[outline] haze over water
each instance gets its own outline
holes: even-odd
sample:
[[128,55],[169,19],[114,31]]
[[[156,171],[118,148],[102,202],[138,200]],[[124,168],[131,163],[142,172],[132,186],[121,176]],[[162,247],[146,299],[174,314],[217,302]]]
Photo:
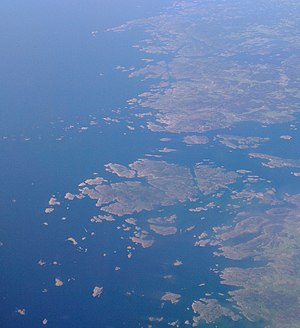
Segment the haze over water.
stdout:
[[218,1],[84,1],[28,1],[24,3],[3,0],[0,5],[1,42],[0,81],[0,173],[2,186],[0,194],[0,325],[5,328],[46,326],[53,327],[244,327],[299,327],[298,277],[299,240],[299,181],[300,172],[299,133],[299,35],[298,3],[291,0],[254,2]]

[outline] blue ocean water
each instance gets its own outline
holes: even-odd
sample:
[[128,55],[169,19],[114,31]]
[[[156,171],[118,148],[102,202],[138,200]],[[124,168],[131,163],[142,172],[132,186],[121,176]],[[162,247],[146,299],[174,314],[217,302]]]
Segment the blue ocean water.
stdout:
[[[1,55],[0,140],[0,173],[2,186],[0,194],[1,219],[0,240],[3,244],[0,250],[0,327],[40,327],[43,319],[48,318],[50,327],[147,327],[147,317],[167,315],[169,321],[192,318],[191,301],[204,296],[205,292],[225,293],[231,288],[219,284],[219,277],[212,272],[216,262],[211,248],[194,248],[190,236],[184,234],[157,238],[154,246],[148,249],[137,248],[132,259],[128,261],[126,250],[129,241],[121,239],[124,234],[116,229],[120,222],[105,223],[95,228],[90,225],[89,218],[95,214],[94,202],[77,202],[67,211],[58,207],[55,216],[48,220],[44,213],[50,194],[62,197],[66,191],[75,192],[78,184],[96,172],[105,177],[103,165],[109,162],[127,164],[162,147],[160,137],[172,137],[169,147],[176,148],[177,152],[162,155],[164,160],[189,167],[206,158],[229,169],[251,169],[270,179],[284,192],[289,188],[300,189],[289,174],[283,176],[261,166],[261,162],[252,160],[251,165],[245,151],[230,152],[220,144],[211,151],[211,145],[188,147],[182,143],[182,136],[165,133],[154,134],[145,130],[128,131],[124,123],[107,125],[101,119],[112,114],[112,109],[125,108],[126,100],[144,90],[144,86],[112,69],[117,65],[130,66],[143,56],[129,46],[143,37],[141,30],[123,35],[103,33],[106,29],[131,19],[157,14],[171,2],[167,1],[82,1],[63,2],[59,1],[3,1],[0,5]],[[230,133],[240,135],[277,136],[286,132],[288,125],[263,129],[256,123],[248,127],[237,125]],[[86,240],[87,253],[74,252],[73,248],[64,246],[69,233],[79,238],[84,235],[84,227],[95,230],[97,238]],[[276,149],[277,156],[293,153],[299,158],[296,135],[287,150],[285,141],[277,140],[260,148],[261,153]],[[183,204],[164,210],[168,215],[177,212],[179,227],[185,228],[198,222],[197,216],[189,213]],[[181,302],[175,306],[166,304],[162,312],[160,298],[162,293],[169,290],[183,295]],[[197,233],[226,221],[225,213],[210,213]],[[259,327],[251,323],[234,323],[224,320],[217,327]],[[105,286],[102,297],[96,300],[90,296],[94,285]],[[56,261],[63,265],[40,268],[36,263],[41,259]],[[53,286],[55,276],[71,281],[60,289]],[[80,127],[88,125],[93,116],[98,123],[96,127],[80,132]],[[159,214],[155,211],[140,214],[140,220]],[[180,258],[185,264],[174,269],[173,262]],[[26,316],[19,316],[15,310],[26,307]],[[116,265],[121,267],[120,272],[113,272]],[[62,225],[60,218],[66,215],[67,219]],[[217,263],[221,268],[224,261],[220,258]],[[206,283],[205,291],[197,285]],[[47,220],[50,225],[46,227],[41,223]],[[186,317],[178,318],[178,313],[183,313]],[[173,275],[169,280],[163,279],[167,275]],[[99,31],[94,38],[91,31]],[[65,129],[72,125],[76,128]],[[46,288],[49,292],[41,293]]]
[[[86,297],[80,295],[85,286],[74,294],[71,290],[52,297],[44,298],[41,291],[46,283],[45,276],[36,263],[41,258],[63,258],[68,256],[60,246],[60,231],[54,230],[53,234],[45,233],[41,218],[44,214],[42,210],[53,191],[64,192],[71,186],[75,186],[109,161],[130,161],[147,151],[146,144],[152,141],[150,137],[146,142],[131,135],[125,137],[119,127],[104,126],[93,134],[88,131],[85,135],[71,134],[60,143],[55,139],[65,133],[64,127],[68,123],[82,122],[93,115],[103,118],[111,113],[112,109],[122,105],[138,90],[136,85],[125,80],[125,76],[112,70],[117,65],[126,65],[137,57],[129,45],[134,42],[136,35],[131,35],[121,43],[117,36],[106,34],[104,30],[140,16],[145,17],[157,13],[162,7],[158,1],[149,2],[145,1],[75,1],[71,3],[56,1],[2,1],[0,5],[1,44],[0,111],[1,150],[0,165],[2,190],[0,199],[1,213],[0,241],[4,244],[1,248],[1,268],[0,287],[1,293],[0,327],[27,327],[40,326],[47,307],[53,327],[97,326],[103,319],[104,325],[116,327],[121,323],[109,323],[111,318],[115,317],[114,300],[107,302],[109,307],[90,301],[90,284]],[[14,310],[25,306],[27,312],[25,317],[17,315]],[[92,37],[91,31],[98,31],[97,37]],[[94,316],[100,306],[99,318]],[[86,214],[84,206],[79,213]],[[83,266],[82,275],[87,270]]]

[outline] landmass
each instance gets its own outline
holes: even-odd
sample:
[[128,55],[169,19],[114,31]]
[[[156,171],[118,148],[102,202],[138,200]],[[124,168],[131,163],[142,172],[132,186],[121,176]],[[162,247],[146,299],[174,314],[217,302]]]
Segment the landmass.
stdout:
[[100,297],[103,292],[103,287],[101,287],[95,286],[93,290],[92,295],[94,298],[99,297]]

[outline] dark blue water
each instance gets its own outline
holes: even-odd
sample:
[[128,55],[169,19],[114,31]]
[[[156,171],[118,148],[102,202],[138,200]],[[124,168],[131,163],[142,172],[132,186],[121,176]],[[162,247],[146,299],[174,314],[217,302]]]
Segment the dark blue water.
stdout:
[[[48,318],[50,327],[147,327],[149,316],[165,316],[167,321],[192,319],[191,303],[211,291],[214,297],[226,302],[218,293],[226,293],[232,288],[219,284],[220,279],[211,269],[235,264],[212,255],[214,247],[198,248],[193,246],[193,233],[200,233],[232,220],[232,216],[224,211],[206,212],[207,220],[199,222],[199,215],[188,211],[185,203],[137,215],[139,226],[146,228],[146,218],[176,213],[178,217],[177,229],[196,225],[195,231],[166,237],[156,236],[155,243],[149,250],[137,247],[128,261],[126,247],[132,244],[125,233],[117,228],[123,221],[93,225],[89,219],[98,212],[92,200],[74,201],[70,207],[63,197],[66,191],[76,192],[78,184],[96,172],[105,177],[104,164],[114,162],[126,165],[148,153],[155,153],[164,146],[178,149],[175,153],[162,154],[163,160],[189,167],[206,158],[230,170],[249,169],[271,181],[281,194],[290,189],[299,191],[298,183],[288,169],[278,176],[277,171],[262,167],[259,159],[249,160],[247,151],[237,150],[232,152],[211,139],[208,145],[189,147],[182,143],[182,136],[165,133],[154,134],[145,130],[129,131],[126,127],[130,114],[126,109],[126,100],[145,90],[145,85],[113,69],[117,65],[126,66],[139,65],[143,55],[130,46],[145,36],[140,30],[122,34],[104,32],[108,28],[121,24],[128,20],[156,15],[172,1],[148,1],[144,0],[116,1],[28,1],[24,2],[3,0],[0,5],[0,47],[1,51],[0,72],[0,179],[1,183],[0,200],[0,241],[4,244],[0,249],[0,328],[39,327],[44,318]],[[257,124],[247,124],[247,129],[241,124],[226,132],[238,135],[271,137],[270,143],[260,146],[259,151],[282,157],[293,154],[293,158],[299,158],[299,138],[295,131],[292,142],[279,139],[280,134],[291,134],[288,124],[264,128]],[[87,234],[93,231],[97,235],[79,243],[88,249],[87,253],[79,252],[71,245],[66,244],[65,239],[72,236],[78,240]],[[52,216],[45,215],[44,210],[52,193],[64,202]],[[182,294],[179,304],[161,306],[160,297],[167,291]],[[224,320],[218,327],[255,327],[250,322],[234,323]],[[104,287],[103,295],[98,299],[91,298],[91,293],[95,285]],[[106,124],[103,117],[124,117],[126,122]],[[61,288],[54,287],[54,277],[59,277],[66,283]],[[264,62],[263,58],[245,56],[240,60]],[[158,140],[162,137],[169,137],[173,140],[165,145]],[[174,269],[173,262],[178,258],[185,264]],[[17,308],[26,308],[26,316],[16,314]],[[37,263],[42,258],[48,264],[41,268]],[[213,200],[208,196],[199,199],[205,203]],[[98,122],[94,127],[89,125],[91,120]],[[120,272],[113,271],[116,266],[121,266]],[[120,115],[112,110],[122,108]],[[91,31],[99,31],[94,38]],[[46,228],[43,224],[44,220],[50,224]],[[167,275],[173,275],[170,279],[163,279]],[[51,265],[55,260],[61,265]],[[79,129],[88,126],[88,131]],[[198,286],[205,282],[205,288]],[[48,293],[41,293],[46,288]],[[62,221],[64,215],[68,220]]]
[[[117,34],[106,34],[105,30],[131,19],[157,14],[168,2],[149,1],[75,1],[71,3],[58,1],[2,1],[0,5],[1,47],[0,136],[8,138],[0,141],[0,165],[2,189],[0,196],[1,218],[0,239],[3,244],[1,248],[1,267],[0,290],[1,298],[0,327],[28,327],[39,326],[45,315],[49,315],[49,325],[53,327],[78,326],[121,326],[121,322],[129,319],[121,314],[118,323],[110,319],[116,317],[115,296],[110,297],[108,292],[101,302],[91,300],[91,289],[95,286],[84,280],[84,275],[90,273],[92,269],[88,257],[85,267],[78,269],[81,274],[78,280],[79,289],[66,286],[64,290],[50,291],[46,296],[40,291],[53,283],[53,276],[47,280],[47,275],[36,263],[42,257],[50,261],[63,259],[69,256],[59,241],[66,236],[57,228],[46,232],[43,223],[43,209],[52,192],[64,192],[71,186],[75,186],[109,161],[130,161],[150,150],[151,138],[143,141],[129,134],[125,137],[121,128],[104,125],[84,134],[67,132],[63,129],[70,124],[87,122],[90,114],[103,118],[138,91],[138,86],[130,82],[121,74],[112,70],[117,64],[126,66],[140,56],[129,47],[137,37],[134,33],[121,40]],[[27,312],[24,317],[17,315],[14,310],[25,307]],[[65,139],[60,142],[54,139],[65,134]],[[92,37],[91,31],[99,31],[96,37]],[[24,141],[25,136],[31,138],[29,142]],[[80,208],[81,214],[85,213],[85,208]],[[110,272],[103,267],[101,272]],[[64,119],[64,123],[58,121]]]

